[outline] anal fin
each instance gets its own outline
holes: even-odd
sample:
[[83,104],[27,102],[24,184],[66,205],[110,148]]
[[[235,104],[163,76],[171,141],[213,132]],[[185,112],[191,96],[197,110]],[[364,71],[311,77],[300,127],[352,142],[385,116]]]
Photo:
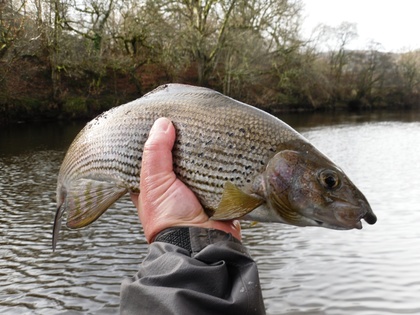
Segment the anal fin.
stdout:
[[71,186],[67,190],[66,198],[63,205],[66,208],[62,211],[68,211],[67,221],[66,225],[70,228],[75,229],[84,227],[90,224],[100,217],[108,208],[128,191],[127,188],[120,186],[113,181],[108,181],[92,179],[87,179],[83,178],[73,182]]

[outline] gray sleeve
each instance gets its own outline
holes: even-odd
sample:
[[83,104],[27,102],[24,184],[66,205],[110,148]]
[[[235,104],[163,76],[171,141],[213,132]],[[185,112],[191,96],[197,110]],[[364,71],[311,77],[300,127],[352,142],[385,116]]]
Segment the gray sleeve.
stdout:
[[[150,245],[148,254],[135,277],[124,279],[121,288],[121,295],[120,314],[147,314],[160,315],[177,314],[182,315],[195,314],[223,314],[236,315],[265,314],[265,310],[261,290],[257,267],[244,246],[232,236],[221,231],[198,228],[174,228],[163,231],[163,238],[161,234],[155,239],[164,241],[156,241]],[[179,229],[187,233],[187,239],[179,240]],[[171,242],[167,236],[173,235],[174,230],[176,236]]]

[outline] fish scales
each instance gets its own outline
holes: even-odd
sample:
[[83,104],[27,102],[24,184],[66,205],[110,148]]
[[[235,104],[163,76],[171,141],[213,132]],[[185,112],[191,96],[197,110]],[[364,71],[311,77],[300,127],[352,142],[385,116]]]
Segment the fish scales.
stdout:
[[[187,183],[198,196],[204,205],[213,210],[217,208],[226,181],[230,181],[239,187],[243,187],[248,176],[249,182],[252,172],[260,171],[270,155],[262,156],[259,151],[271,152],[267,148],[273,148],[272,155],[279,140],[268,133],[260,132],[266,125],[259,119],[251,118],[242,108],[238,109],[231,105],[232,100],[212,92],[211,97],[201,104],[193,103],[184,104],[185,112],[180,112],[180,121],[188,121],[189,117],[185,114],[196,111],[199,104],[201,107],[199,116],[193,117],[189,127],[179,128],[176,117],[170,117],[178,128],[177,141],[174,149],[175,171],[183,181]],[[210,110],[211,104],[218,104],[223,114]],[[248,135],[249,140],[244,139],[244,133]],[[275,130],[271,130],[272,134],[279,134]],[[198,134],[190,131],[191,130],[199,130]],[[191,147],[191,143],[195,144]],[[257,170],[254,166],[258,166]]]
[[[214,211],[219,203],[225,181],[230,181],[239,187],[243,187],[251,181],[252,174],[261,171],[268,160],[278,148],[278,144],[301,137],[296,133],[291,131],[287,125],[278,125],[278,119],[267,119],[267,115],[252,107],[234,100],[211,90],[197,87],[190,88],[180,85],[174,85],[167,89],[151,93],[139,99],[106,112],[88,124],[69,149],[77,148],[72,157],[66,158],[61,168],[59,181],[68,182],[87,173],[91,177],[110,177],[119,182],[127,182],[127,191],[138,192],[138,188],[142,149],[148,133],[154,121],[158,118],[164,116],[172,120],[177,130],[177,139],[173,151],[175,172],[198,196],[204,207]],[[95,142],[95,146],[88,145]]]
[[139,193],[142,151],[150,129],[157,118],[166,117],[172,121],[176,130],[176,139],[173,150],[174,173],[194,192],[208,214],[218,221],[242,217],[259,221],[279,222],[301,226],[320,226],[336,229],[361,228],[361,217],[371,224],[376,223],[376,218],[364,196],[338,167],[297,132],[277,118],[251,106],[240,102],[209,89],[178,84],[170,84],[161,87],[132,102],[113,108],[89,122],[72,143],[60,168],[57,186],[57,196],[58,206],[54,224],[53,248],[56,243],[63,213],[68,211],[67,226],[74,228],[86,226],[95,220],[114,202],[127,192]]

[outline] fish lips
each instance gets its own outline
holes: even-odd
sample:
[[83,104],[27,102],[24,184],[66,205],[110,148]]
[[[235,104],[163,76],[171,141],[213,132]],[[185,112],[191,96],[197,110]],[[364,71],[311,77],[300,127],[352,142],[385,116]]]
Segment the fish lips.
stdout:
[[[378,219],[367,202],[360,200],[358,205],[353,205],[343,202],[336,202],[326,209],[314,209],[312,218],[316,223],[319,226],[332,229],[340,229],[344,230],[349,229],[362,229],[362,224],[361,220],[364,219],[369,225],[375,224]],[[335,215],[331,215],[332,212]]]

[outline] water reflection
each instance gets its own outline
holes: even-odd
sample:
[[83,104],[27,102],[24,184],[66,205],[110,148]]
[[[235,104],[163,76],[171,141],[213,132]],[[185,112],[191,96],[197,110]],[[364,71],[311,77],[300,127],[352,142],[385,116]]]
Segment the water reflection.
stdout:
[[249,229],[247,238],[259,262],[269,314],[416,314],[420,312],[420,301],[415,297],[420,291],[420,271],[418,267],[420,256],[418,249],[420,210],[420,178],[414,174],[420,174],[420,123],[382,122],[368,122],[355,124],[347,122],[339,125],[301,128],[305,136],[313,143],[338,163],[366,195],[379,219],[375,226],[366,226],[362,231],[334,231],[310,228],[280,227],[270,224],[268,236],[272,240],[279,240],[275,246],[261,246],[258,235],[255,244],[252,240],[255,234]]
[[[370,117],[366,122],[357,116],[336,118],[336,122],[319,120],[310,116],[296,123],[297,128],[313,143],[337,162],[364,193],[378,217],[378,223],[358,231],[334,231],[317,228],[298,228],[276,224],[259,224],[253,227],[244,226],[244,240],[258,263],[268,314],[346,314],[420,314],[418,295],[420,291],[420,253],[418,249],[420,213],[420,163],[420,119],[414,115],[403,118],[390,118]],[[146,252],[146,245],[133,207],[128,199],[120,201],[93,225],[77,232],[64,229],[56,254],[51,252],[51,231],[55,205],[55,189],[56,175],[66,147],[82,125],[74,124],[71,128],[46,126],[36,138],[37,129],[32,126],[27,130],[0,132],[0,274],[0,314],[115,314],[118,309],[120,284],[123,277],[133,275]],[[292,118],[285,118],[293,126]]]
[[382,111],[360,112],[320,112],[309,114],[283,114],[280,116],[282,120],[299,130],[303,128],[310,128],[324,126],[351,125],[363,124],[367,122],[371,123],[382,122],[418,122],[420,118],[420,111],[400,111],[396,110],[394,111]]
[[2,172],[0,184],[0,221],[2,228],[0,239],[0,313],[26,314],[58,314],[62,311],[68,311],[86,313],[115,313],[119,303],[119,288],[122,277],[135,273],[138,263],[146,252],[146,248],[134,210],[129,200],[120,201],[107,217],[92,228],[76,231],[66,231],[66,237],[60,244],[60,251],[53,254],[51,250],[51,223],[53,218],[55,205],[55,189],[56,175],[64,154],[64,151],[41,151],[30,154],[23,154],[0,158],[0,168]]
[[7,126],[0,128],[0,155],[15,155],[25,153],[31,153],[35,151],[48,150],[65,150],[73,140],[75,136],[85,123],[81,122],[73,122],[67,123],[61,122],[59,123],[36,123],[21,125],[19,124]]

